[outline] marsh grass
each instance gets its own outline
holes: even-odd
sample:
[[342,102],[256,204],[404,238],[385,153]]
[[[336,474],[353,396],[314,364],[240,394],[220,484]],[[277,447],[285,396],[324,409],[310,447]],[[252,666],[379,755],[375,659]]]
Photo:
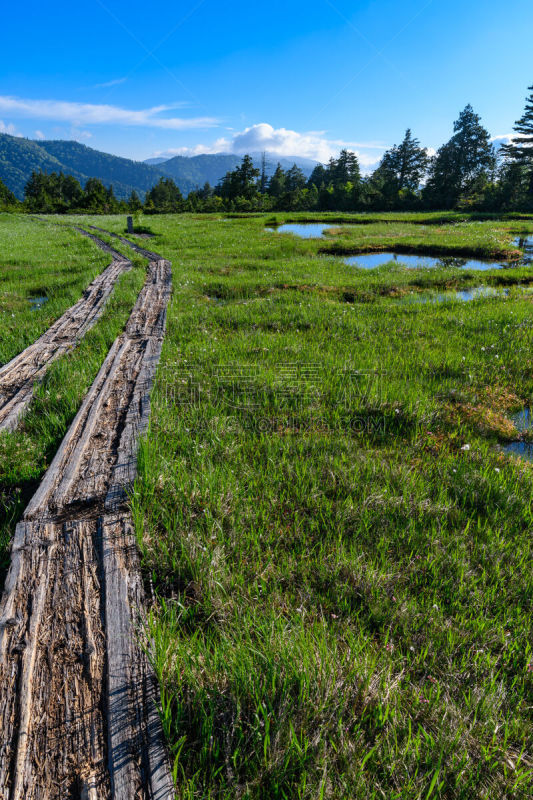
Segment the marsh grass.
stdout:
[[[140,474],[132,504],[148,583],[154,596],[149,628],[152,658],[162,687],[162,712],[179,798],[249,798],[526,798],[531,790],[531,536],[532,466],[502,453],[499,444],[518,435],[509,417],[532,395],[530,299],[513,285],[531,280],[528,268],[483,274],[482,282],[512,286],[508,297],[414,307],[395,303],[397,293],[480,284],[480,273],[459,274],[453,269],[409,271],[396,264],[365,275],[320,252],[323,243],[263,233],[265,219],[233,219],[153,218],[159,249],[173,261],[174,295],[148,435],[141,451]],[[413,236],[488,255],[510,248],[514,223],[458,225],[441,233],[386,226],[390,238]],[[346,380],[352,369],[381,378],[370,394],[346,396]],[[286,365],[318,367],[314,385],[301,387]],[[380,247],[385,230],[367,225],[357,235]]]
[[[87,286],[109,263],[110,258],[83,237],[67,228],[20,215],[0,214],[0,365],[7,362],[36,339],[68,308],[78,300]],[[39,308],[32,308],[30,300],[36,297],[46,297],[47,301]]]
[[[531,546],[533,465],[502,453],[500,445],[516,434],[510,416],[533,398],[531,300],[515,285],[530,281],[531,269],[466,274],[453,269],[407,270],[397,263],[372,272],[355,271],[322,250],[324,243],[264,232],[268,217],[233,218],[182,215],[151,217],[152,248],[172,260],[174,289],[148,433],[141,446],[138,481],[131,502],[151,605],[146,641],[162,691],[161,712],[179,798],[274,798],[413,799],[530,798],[532,785],[531,720]],[[390,247],[408,239],[477,255],[509,252],[516,225],[533,231],[533,222],[506,220],[419,228],[410,220],[351,227],[347,247]],[[406,293],[493,284],[511,286],[508,297],[479,297],[469,303],[402,304],[396,299]],[[98,224],[120,233],[123,217],[98,218]]]
[[[113,341],[121,332],[144,281],[145,273],[144,263],[120,277],[99,321],[86,335],[77,347],[56,361],[49,369],[42,384],[36,388],[28,411],[14,433],[0,433],[0,587],[2,586],[9,561],[9,546],[15,525],[47,468],[78,409]],[[88,262],[93,263],[95,246],[90,245]],[[30,261],[25,268],[30,272],[34,266]],[[78,257],[80,261],[80,273],[83,256],[82,252]],[[25,317],[20,317],[19,322],[23,326]],[[29,334],[24,330],[23,339]],[[66,296],[61,299],[68,304]]]

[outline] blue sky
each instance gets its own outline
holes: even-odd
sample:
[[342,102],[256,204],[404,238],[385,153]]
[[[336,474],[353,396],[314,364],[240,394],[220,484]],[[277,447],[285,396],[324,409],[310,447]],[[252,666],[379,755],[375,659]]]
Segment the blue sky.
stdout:
[[270,0],[267,4],[222,0],[85,0],[81,3],[31,1],[5,4],[2,10],[2,67],[0,71],[0,130],[35,138],[74,138],[96,148],[140,160],[159,154],[261,150],[325,160],[344,146],[357,151],[363,167],[371,168],[385,148],[399,141],[409,126],[425,146],[436,148],[451,135],[453,122],[466,103],[470,101],[493,136],[507,135],[522,111],[528,85],[533,84],[531,61],[532,0],[393,0]]

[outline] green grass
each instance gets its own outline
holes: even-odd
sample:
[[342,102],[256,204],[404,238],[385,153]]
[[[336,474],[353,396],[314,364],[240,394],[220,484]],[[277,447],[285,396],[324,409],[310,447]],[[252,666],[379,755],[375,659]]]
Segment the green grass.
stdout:
[[[513,220],[423,225],[411,219],[357,226],[315,242],[263,231],[268,217],[231,218],[181,215],[149,218],[156,237],[147,246],[172,260],[174,289],[148,433],[142,445],[132,506],[148,589],[153,593],[149,624],[150,651],[162,691],[162,717],[179,798],[362,798],[410,799],[530,798],[532,786],[531,546],[533,465],[504,453],[502,444],[519,436],[509,417],[533,399],[532,302],[521,286],[531,282],[531,268],[470,272],[454,269],[407,270],[397,262],[374,271],[358,270],[322,251],[424,246],[489,257],[512,253],[512,236],[533,229],[533,221]],[[510,295],[469,302],[407,303],[404,296],[486,284],[510,288]],[[98,218],[96,223],[121,233],[124,217]]]
[[[20,215],[0,214],[0,365],[6,363],[41,335],[63,312],[77,301],[86,287],[109,263],[110,257],[79,234],[66,228]],[[32,308],[29,298],[48,297],[47,301],[39,308]]]
[[[42,384],[35,389],[34,397],[27,413],[14,433],[0,433],[0,589],[9,563],[9,545],[15,526],[51,461],[112,343],[122,331],[145,277],[145,268],[138,266],[120,277],[99,321],[86,335],[77,347],[56,361],[49,369]],[[63,237],[58,236],[57,252],[53,243],[47,257],[53,263],[52,254],[60,252],[67,231],[63,231]],[[98,257],[99,251],[91,244],[87,261],[89,265],[95,262],[94,248]],[[29,274],[33,271],[33,263],[29,260],[26,268]],[[80,252],[78,270],[82,271],[83,257]],[[36,243],[29,256],[38,252]],[[22,334],[24,341],[29,333],[24,330]],[[23,272],[22,253],[19,261]],[[69,305],[64,294],[62,301]],[[108,264],[109,257],[103,254]],[[82,237],[76,234],[84,245]]]

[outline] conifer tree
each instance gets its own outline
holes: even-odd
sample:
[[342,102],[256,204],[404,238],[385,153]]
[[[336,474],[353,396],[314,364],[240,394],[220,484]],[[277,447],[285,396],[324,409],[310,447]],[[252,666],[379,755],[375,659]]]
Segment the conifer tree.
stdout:
[[285,173],[285,187],[286,191],[296,191],[303,188],[306,184],[306,179],[302,170],[295,164]]
[[525,161],[530,162],[533,166],[533,85],[528,87],[530,94],[527,98],[524,112],[521,118],[517,120],[512,129],[519,135],[517,137],[513,137],[510,143],[501,147],[506,156],[518,161]]
[[103,211],[108,202],[108,193],[102,182],[96,178],[89,178],[85,184],[83,204],[85,208],[97,212]]
[[216,187],[217,194],[224,198],[232,200],[238,197],[244,198],[248,200],[252,199],[257,193],[257,179],[260,174],[260,170],[254,167],[253,161],[250,155],[245,155],[242,160],[241,164],[233,171],[227,172],[223,179]]
[[328,178],[330,183],[335,187],[342,186],[349,182],[353,184],[360,182],[360,170],[358,160],[355,153],[342,149],[337,160],[331,158],[328,167]]
[[0,178],[0,208],[6,208],[19,205],[19,202],[13,192],[5,185]]
[[533,85],[528,87],[529,95],[526,99],[526,103],[523,115],[515,124],[513,128],[517,136],[512,138],[510,142],[501,148],[501,152],[505,159],[516,163],[520,166],[520,170],[511,171],[517,176],[519,175],[524,178],[527,188],[527,192],[533,199]]
[[308,186],[310,187],[313,185],[320,189],[321,186],[327,182],[327,171],[326,167],[322,164],[317,164],[314,168],[308,181]]
[[420,142],[412,136],[411,130],[407,129],[402,144],[394,146],[384,154],[381,165],[385,180],[390,179],[394,184],[395,193],[399,193],[404,189],[416,190],[420,185],[428,165],[428,158],[427,151],[420,146]]
[[268,191],[269,195],[273,197],[280,197],[285,190],[285,184],[286,178],[285,173],[280,163],[278,163],[276,169],[269,182]]
[[83,191],[79,182],[76,178],[70,175],[65,175],[63,179],[61,187],[61,195],[66,205],[71,209],[76,209],[82,207],[83,195]]
[[146,194],[145,211],[148,213],[177,213],[183,210],[183,197],[179,188],[171,178],[163,178]]
[[128,209],[131,213],[135,213],[142,209],[142,203],[137,193],[134,189],[130,195],[127,202]]
[[439,149],[431,164],[429,181],[424,191],[424,197],[432,207],[449,208],[455,206],[461,196],[467,196],[471,190],[480,188],[484,178],[488,181],[488,173],[494,169],[495,157],[488,131],[482,126],[480,117],[474,111],[471,105],[467,105],[454,124],[454,134],[450,140]]

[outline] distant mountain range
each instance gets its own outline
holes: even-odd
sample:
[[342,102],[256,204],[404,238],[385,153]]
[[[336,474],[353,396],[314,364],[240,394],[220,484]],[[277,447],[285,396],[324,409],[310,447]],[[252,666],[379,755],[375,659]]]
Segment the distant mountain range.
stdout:
[[[36,141],[0,133],[0,178],[11,191],[21,200],[24,195],[24,188],[33,171],[61,172],[74,176],[83,184],[90,177],[99,178],[107,188],[112,185],[116,196],[120,199],[126,199],[134,189],[142,197],[162,177],[172,177],[184,195],[208,182],[213,186],[230,170],[234,169],[241,161],[241,156],[230,154],[219,154],[149,159],[143,163],[105,153],[88,147],[75,141],[52,140]],[[306,175],[310,175],[316,163],[308,159],[284,157],[279,159],[275,154],[267,154],[267,172],[272,174],[278,162],[286,169],[297,163]],[[253,153],[254,163],[258,168],[261,163],[261,154]]]
[[[214,186],[228,171],[234,170],[242,161],[242,155],[228,154],[206,154],[189,157],[179,155],[164,160],[150,159],[142,163],[155,166],[165,174],[171,176],[183,192],[188,190],[184,190],[180,182],[189,182],[193,184],[192,188],[201,187],[207,182]],[[284,169],[288,169],[296,163],[308,178],[318,162],[299,157],[279,157],[274,154],[266,153],[266,170],[269,175],[273,174],[279,162]],[[257,168],[261,169],[262,153],[250,153]]]

